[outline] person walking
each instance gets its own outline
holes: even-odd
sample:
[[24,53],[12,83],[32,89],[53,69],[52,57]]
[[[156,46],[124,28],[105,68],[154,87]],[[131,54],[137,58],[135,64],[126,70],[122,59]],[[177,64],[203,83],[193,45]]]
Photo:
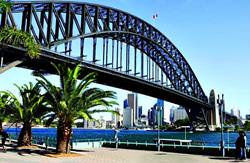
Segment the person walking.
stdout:
[[247,158],[246,148],[247,146],[247,139],[246,134],[243,130],[242,135],[244,140],[242,144],[241,150],[242,156],[241,154],[242,157],[241,158],[242,160],[246,160]]
[[241,158],[241,146],[240,148],[241,140],[241,136],[239,131],[239,135],[235,143],[236,147],[236,152],[235,155],[236,153],[235,158],[237,160]]
[[3,152],[6,152],[6,149],[5,144],[6,140],[8,137],[8,136],[7,132],[2,129],[0,132],[0,134],[2,138],[2,148]]
[[239,137],[237,139],[235,145],[236,143],[236,159],[240,159],[241,160],[246,159],[246,135],[244,131],[240,131],[239,133]]
[[118,141],[119,143],[118,134],[119,130],[117,129],[113,130],[115,131],[114,136],[116,149],[118,149]]

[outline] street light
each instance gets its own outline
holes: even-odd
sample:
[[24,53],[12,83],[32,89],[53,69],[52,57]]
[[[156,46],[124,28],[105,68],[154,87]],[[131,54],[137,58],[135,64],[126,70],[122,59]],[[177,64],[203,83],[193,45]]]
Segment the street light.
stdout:
[[160,127],[159,123],[160,125],[160,114],[159,116],[160,111],[160,107],[157,107],[157,122],[158,128],[157,135],[157,143],[158,151],[160,151],[160,129],[159,126]]
[[224,140],[223,130],[224,124],[223,126],[224,121],[223,123],[223,117],[224,103],[224,94],[222,94],[222,98],[221,100],[219,94],[218,97],[217,103],[218,103],[221,114],[221,144],[220,142],[221,147],[221,151],[223,158],[225,155]]

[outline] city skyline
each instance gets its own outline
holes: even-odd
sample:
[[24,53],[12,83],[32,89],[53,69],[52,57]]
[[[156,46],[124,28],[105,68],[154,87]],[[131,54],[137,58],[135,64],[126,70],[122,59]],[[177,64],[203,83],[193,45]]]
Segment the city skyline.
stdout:
[[[195,1],[185,0],[177,2],[158,0],[153,3],[149,0],[145,0],[143,4],[137,1],[127,0],[117,0],[115,4],[111,1],[92,0],[94,1],[86,1],[105,5],[117,8],[142,18],[148,22],[154,25],[165,35],[171,40],[182,53],[192,68],[208,97],[211,89],[215,89],[217,93],[225,93],[226,111],[230,112],[233,107],[239,108],[242,116],[249,113],[250,106],[248,101],[250,97],[250,89],[244,86],[245,81],[250,81],[250,69],[246,67],[250,62],[249,51],[250,53],[250,34],[249,30],[250,24],[250,11],[246,9],[250,2],[242,0],[237,3],[228,0],[216,1]],[[12,83],[22,84],[36,80],[30,74],[31,70],[21,70],[14,68],[1,75],[0,86],[0,90],[4,90],[17,91]],[[138,97],[138,105],[143,107],[143,113],[155,103],[156,98],[152,98],[139,94]],[[119,107],[122,107],[122,102],[130,91],[126,91],[105,86],[101,86],[102,88],[115,90],[118,94]],[[153,21],[152,15],[158,14],[157,20]],[[166,109],[170,109],[172,104],[167,104]],[[51,77],[51,80],[58,82],[55,77]],[[140,8],[134,6],[141,6]]]

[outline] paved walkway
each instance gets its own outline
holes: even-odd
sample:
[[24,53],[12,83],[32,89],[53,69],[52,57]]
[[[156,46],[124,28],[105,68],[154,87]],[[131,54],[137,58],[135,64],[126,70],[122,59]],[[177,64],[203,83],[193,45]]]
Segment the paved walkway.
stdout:
[[[95,149],[91,149],[84,151],[78,152],[82,155],[78,157],[62,158],[53,158],[42,155],[41,154],[33,153],[20,152],[13,150],[6,153],[0,152],[0,163],[59,163],[161,163],[165,162],[172,163],[214,163],[219,162],[217,163],[230,162],[239,162],[231,158],[225,158],[209,156],[194,155],[165,152],[150,151],[136,150],[120,149],[116,150],[111,148],[97,148]],[[247,162],[249,161],[244,161]]]

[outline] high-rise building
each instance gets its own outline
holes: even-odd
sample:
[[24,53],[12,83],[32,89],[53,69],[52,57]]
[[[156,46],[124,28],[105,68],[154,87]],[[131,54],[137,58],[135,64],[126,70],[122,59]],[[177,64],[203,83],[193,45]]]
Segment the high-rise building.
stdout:
[[138,106],[138,119],[141,119],[142,113],[142,106]]
[[150,126],[154,126],[158,125],[159,122],[159,125],[165,125],[164,118],[164,101],[160,99],[157,99],[157,103],[150,109],[148,111],[148,118],[149,124]]
[[128,100],[126,98],[123,103],[123,108],[128,108],[129,107],[128,102]]
[[176,108],[172,107],[170,110],[170,116],[171,114],[170,121],[172,123],[176,121],[181,119],[185,119],[189,117],[188,116],[186,112],[185,108],[181,107]]
[[87,128],[90,129],[98,127],[97,126],[97,122],[96,121],[84,120],[83,121],[83,128]]
[[120,128],[121,124],[121,112],[119,108],[116,108],[115,111],[119,113],[119,115],[117,114],[112,114],[111,120],[112,118],[111,123],[112,121],[111,125],[112,125],[116,128]]
[[133,110],[132,109],[128,107],[129,108],[124,108],[123,111],[123,127],[128,128],[134,127],[133,126],[133,118],[132,120],[133,116]]
[[164,101],[161,99],[157,99],[157,110],[159,111],[159,115],[160,121],[159,120],[160,125],[165,125],[164,118]]
[[156,112],[156,108],[154,107],[152,107],[152,108],[148,110],[148,122],[149,126],[155,126],[156,124],[156,114],[157,116]]
[[152,110],[148,109],[148,114],[147,115],[148,119],[148,123],[151,127],[152,118],[151,117],[151,111]]
[[133,124],[133,126],[138,119],[138,109],[137,111],[138,107],[138,98],[137,93],[131,93],[129,94],[128,95],[128,104],[133,113],[133,119],[132,117]]
[[148,122],[148,117],[145,115],[141,115],[140,121],[142,125],[143,124],[145,127],[149,125]]
[[231,110],[231,114],[235,116],[239,119],[241,118],[240,111],[240,110],[236,108],[232,108]]
[[170,111],[170,115],[169,118],[170,124],[173,124],[174,122],[174,111],[172,111],[176,108],[174,107],[175,106],[171,107]]
[[158,107],[156,103],[152,108],[148,110],[148,117],[149,125],[152,126],[157,126],[159,122],[159,125],[163,125],[162,120],[163,114],[161,109],[158,109]]
[[127,98],[126,100],[124,100],[123,116],[123,127],[128,128],[134,127],[133,126],[133,110],[129,107]]

